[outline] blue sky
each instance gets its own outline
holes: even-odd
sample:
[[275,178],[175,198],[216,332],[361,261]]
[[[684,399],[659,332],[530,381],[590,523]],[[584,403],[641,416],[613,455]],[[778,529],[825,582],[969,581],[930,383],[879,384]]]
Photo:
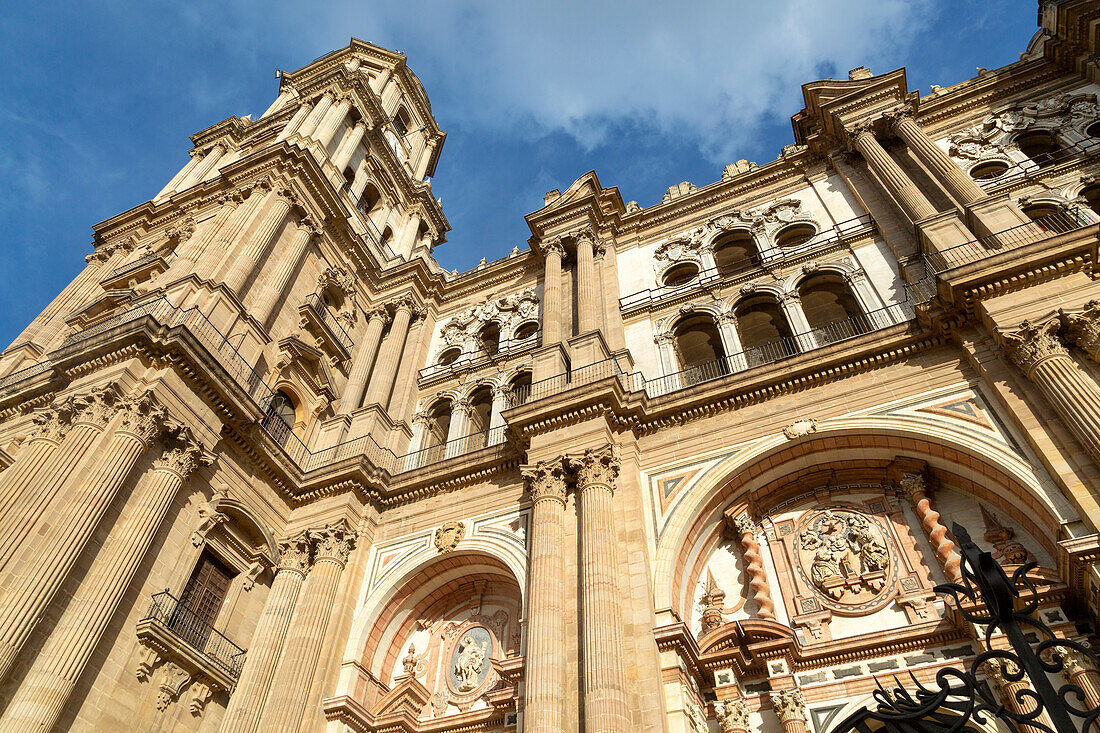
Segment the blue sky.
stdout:
[[658,202],[666,188],[685,179],[701,186],[718,179],[725,164],[741,158],[765,163],[792,141],[789,117],[801,108],[800,83],[824,77],[845,78],[849,68],[866,64],[876,73],[906,65],[911,89],[947,86],[973,76],[978,65],[993,68],[1015,61],[1035,30],[1035,0],[839,0],[835,2],[698,0],[691,3],[491,2],[472,3],[396,1],[303,3],[193,0],[185,3],[51,2],[11,4],[0,18],[0,247],[0,341],[5,346],[81,268],[90,244],[91,225],[152,197],[186,160],[189,135],[231,115],[261,114],[277,93],[276,68],[293,70],[357,37],[405,52],[428,91],[437,119],[449,135],[432,185],[454,229],[435,254],[445,267],[462,270],[504,255],[530,235],[522,216],[540,206],[546,190],[565,187],[589,169],[644,207]]

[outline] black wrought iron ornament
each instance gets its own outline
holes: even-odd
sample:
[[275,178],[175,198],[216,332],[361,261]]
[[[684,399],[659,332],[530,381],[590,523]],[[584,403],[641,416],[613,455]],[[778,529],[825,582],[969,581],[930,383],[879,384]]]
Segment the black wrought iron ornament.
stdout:
[[[1038,594],[1027,574],[1038,565],[1034,562],[1020,566],[1010,578],[990,553],[979,550],[963,527],[956,523],[952,527],[962,559],[962,582],[937,585],[935,592],[952,598],[959,612],[968,621],[984,629],[984,648],[966,670],[948,667],[938,670],[934,686],[921,684],[910,671],[911,687],[907,687],[894,675],[895,686],[886,688],[876,679],[879,688],[873,693],[878,707],[859,711],[839,723],[834,732],[902,731],[906,733],[949,733],[980,730],[976,726],[996,727],[996,719],[1023,733],[1078,733],[1095,730],[1100,707],[1088,709],[1084,689],[1068,681],[1056,689],[1048,676],[1063,672],[1071,654],[1079,654],[1095,667],[1098,659],[1090,649],[1078,643],[1057,637],[1037,616]],[[980,678],[983,668],[998,667],[1006,688],[1010,688],[1011,706],[1007,706]],[[990,641],[999,632],[1004,634],[1011,649],[993,649]],[[1030,599],[1017,609],[1021,588],[1031,591]]]

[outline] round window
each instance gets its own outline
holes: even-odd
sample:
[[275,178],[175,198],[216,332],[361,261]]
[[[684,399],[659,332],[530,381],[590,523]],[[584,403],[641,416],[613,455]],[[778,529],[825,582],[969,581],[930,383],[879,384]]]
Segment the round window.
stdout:
[[534,335],[538,329],[538,324],[532,321],[521,324],[515,331],[514,338],[517,340],[524,340]]
[[446,366],[454,363],[458,359],[461,354],[461,350],[456,347],[445,350],[439,357],[438,364],[442,366]]
[[813,226],[806,224],[796,224],[780,231],[776,237],[776,245],[783,248],[795,247],[806,243],[812,239],[817,232]]

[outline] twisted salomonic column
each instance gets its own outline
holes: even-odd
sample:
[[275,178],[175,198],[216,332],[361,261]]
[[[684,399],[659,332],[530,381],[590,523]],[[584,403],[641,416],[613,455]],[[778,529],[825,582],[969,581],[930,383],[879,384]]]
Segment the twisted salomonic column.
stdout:
[[262,324],[266,325],[283,299],[285,291],[314,238],[319,235],[319,229],[309,218],[303,218],[299,223],[289,243],[282,251],[274,266],[275,270],[260,295],[254,309],[254,314]]
[[895,132],[928,168],[933,171],[955,199],[966,207],[986,197],[984,192],[973,179],[955,164],[946,153],[929,136],[908,110],[901,110],[893,114],[887,116]]
[[[1063,660],[1063,665],[1061,673],[1065,681],[1080,688],[1084,694],[1084,702],[1076,707],[1090,710],[1100,707],[1100,677],[1092,661],[1086,655],[1074,649],[1060,649],[1056,650]],[[1076,697],[1072,698],[1076,701]]]
[[0,528],[6,531],[15,531],[12,527],[14,509],[24,503],[24,493],[31,489],[71,426],[76,409],[74,400],[70,399],[58,404],[36,411],[31,419],[30,437],[20,450],[13,464],[0,474]]
[[280,543],[280,557],[278,567],[261,615],[256,625],[241,674],[226,710],[220,730],[224,733],[250,733],[256,729],[263,704],[268,695],[271,683],[304,580],[310,568],[310,541],[305,533]]
[[871,123],[865,122],[855,126],[849,131],[852,146],[861,154],[875,173],[909,218],[914,222],[920,221],[937,213],[936,209],[879,143],[871,130]]
[[578,297],[577,302],[580,334],[601,328],[601,305],[595,265],[595,249],[599,246],[593,234],[588,231],[584,231],[576,236]]
[[257,729],[263,731],[296,731],[301,723],[307,704],[311,704],[309,695],[342,572],[354,543],[354,535],[342,520],[310,534],[310,539],[314,544],[314,562],[301,596],[301,602],[296,604],[289,626],[286,641],[275,670],[270,688],[276,694],[269,694],[264,703]]
[[1100,391],[1092,378],[1081,371],[1074,363],[1058,336],[1061,324],[1056,318],[1036,325],[1026,321],[1016,331],[1002,333],[1007,354],[1039,388],[1061,418],[1098,464],[1100,464]]
[[335,99],[335,103],[327,112],[319,123],[315,132],[312,136],[319,142],[322,147],[327,147],[342,124],[351,106],[351,96],[346,93],[339,93]]
[[742,698],[727,700],[721,700],[714,703],[715,715],[722,733],[749,733],[749,713],[746,702]]
[[562,280],[562,261],[564,257],[564,249],[559,240],[544,245],[543,250],[545,259],[544,272],[544,299],[542,311],[542,341],[544,345],[560,343],[563,337],[561,280]]
[[75,415],[72,419],[72,426],[42,469],[33,477],[25,477],[23,488],[10,494],[5,497],[11,503],[6,503],[0,516],[0,569],[5,568],[23,545],[33,540],[36,534],[32,531],[43,516],[54,498],[75,472],[118,408],[119,396],[114,386],[93,388],[88,394],[75,397],[71,403]]
[[575,472],[580,519],[581,571],[581,589],[583,640],[582,661],[584,725],[586,732],[620,731],[624,733],[631,728],[626,696],[622,611],[616,579],[617,551],[613,497],[620,461],[613,454],[611,445],[586,450],[582,456],[567,458],[568,465]]
[[366,132],[366,126],[365,122],[361,121],[354,126],[341,142],[341,143],[333,158],[333,162],[338,171],[343,172],[344,167],[348,165],[353,154]]
[[295,132],[302,137],[310,137],[317,128],[321,120],[332,106],[335,96],[332,90],[324,93],[316,103],[313,108]]
[[209,462],[202,445],[195,440],[187,428],[175,425],[167,442],[168,446],[147,477],[142,480],[88,570],[9,705],[0,723],[0,733],[16,733],[29,730],[52,730],[89,660],[113,618],[167,512],[187,477],[202,463]]
[[565,644],[565,598],[564,523],[566,496],[563,466],[559,458],[523,468],[522,473],[525,484],[532,497],[530,573],[530,598],[527,616],[524,717],[524,730],[530,733],[558,733],[567,730],[565,700],[567,691]]
[[226,286],[239,298],[243,298],[243,288],[253,274],[264,260],[264,256],[276,239],[287,217],[295,206],[297,199],[289,184],[277,187],[269,193],[261,207],[259,222],[255,230],[238,250],[231,267],[224,279]]
[[350,372],[340,402],[340,413],[346,415],[357,409],[363,399],[367,382],[381,339],[383,329],[390,320],[389,314],[384,305],[378,305],[367,311],[367,324],[364,335],[355,348],[352,356]]
[[[392,303],[394,316],[388,337],[379,350],[377,363],[366,394],[366,404],[380,404],[383,408],[387,405],[397,374],[403,349],[416,306],[408,295],[399,298]],[[411,369],[416,365],[409,365]]]
[[279,142],[286,139],[299,130],[308,115],[312,112],[313,108],[310,102],[305,102],[300,105],[295,113],[280,132],[275,142]]
[[[1007,710],[1016,715],[1027,715],[1035,710],[1036,704],[1035,699],[1026,693],[1021,698],[1020,693],[1030,689],[1027,679],[1015,662],[1001,658],[993,658],[984,663],[983,668],[993,690]],[[1043,710],[1036,718],[1036,723],[1047,726],[1046,730],[1054,730],[1052,722]],[[1023,723],[1015,724],[1026,733],[1040,733],[1043,728]]]
[[773,707],[783,727],[784,733],[808,733],[807,720],[807,714],[804,699],[800,689],[792,689],[771,692],[771,699]]
[[899,483],[901,488],[912,502],[917,519],[921,524],[932,548],[943,569],[948,582],[959,582],[962,577],[960,568],[961,558],[948,534],[948,529],[940,520],[940,514],[933,508],[928,494],[924,475],[917,473],[908,473],[903,475]]
[[770,594],[770,587],[764,567],[759,544],[756,539],[757,526],[748,515],[742,515],[735,520],[735,529],[739,536],[740,544],[750,587],[753,593],[753,599],[758,607],[758,616],[763,619],[776,620],[775,606]]
[[59,490],[60,500],[52,505],[39,524],[33,540],[23,545],[11,564],[10,576],[0,594],[0,680],[7,676],[18,653],[78,558],[103,516],[114,501],[136,463],[162,429],[166,411],[147,393],[120,400],[120,414],[111,438],[97,452],[93,464],[86,466]]

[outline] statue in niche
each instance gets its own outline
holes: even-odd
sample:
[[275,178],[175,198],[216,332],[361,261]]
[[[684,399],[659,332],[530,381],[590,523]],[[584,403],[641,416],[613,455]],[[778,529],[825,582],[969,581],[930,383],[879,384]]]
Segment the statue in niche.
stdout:
[[459,653],[454,668],[454,672],[459,682],[457,688],[459,692],[468,692],[476,688],[480,682],[481,675],[485,661],[488,646],[486,641],[479,645],[472,635],[465,635],[460,642],[458,649]]

